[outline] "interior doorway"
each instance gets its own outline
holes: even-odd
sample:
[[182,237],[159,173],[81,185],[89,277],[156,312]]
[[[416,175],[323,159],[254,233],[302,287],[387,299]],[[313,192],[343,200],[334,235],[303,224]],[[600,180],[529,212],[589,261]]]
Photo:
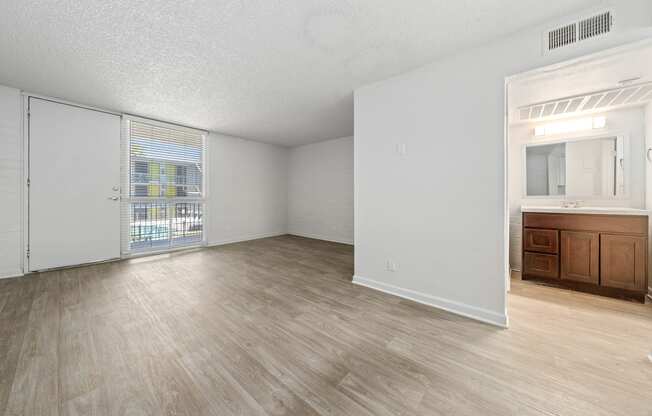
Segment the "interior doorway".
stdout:
[[645,302],[647,294],[651,293],[648,275],[652,267],[649,212],[652,208],[652,42],[647,41],[619,48],[509,77],[506,81],[506,222],[508,290],[515,279],[576,291]]

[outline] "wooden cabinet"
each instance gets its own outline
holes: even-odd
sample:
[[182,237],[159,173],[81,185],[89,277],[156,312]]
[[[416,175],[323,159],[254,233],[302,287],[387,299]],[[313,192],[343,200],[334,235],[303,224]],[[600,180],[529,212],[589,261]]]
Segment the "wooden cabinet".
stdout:
[[557,286],[615,297],[628,298],[644,301],[647,290],[647,261],[648,217],[637,215],[617,215],[523,212],[523,268],[522,275],[524,280],[532,279],[543,280]]
[[524,243],[524,249],[529,252],[536,252],[556,254],[558,253],[558,231],[556,230],[526,228],[523,235]]
[[617,288],[635,291],[641,291],[646,289],[647,239],[643,237],[621,235],[601,234],[601,285],[608,287]]
[[558,256],[556,255],[536,253],[526,252],[524,256],[524,270],[529,275],[550,278],[558,278]]
[[560,279],[597,284],[599,283],[599,234],[591,232],[561,231],[561,270]]

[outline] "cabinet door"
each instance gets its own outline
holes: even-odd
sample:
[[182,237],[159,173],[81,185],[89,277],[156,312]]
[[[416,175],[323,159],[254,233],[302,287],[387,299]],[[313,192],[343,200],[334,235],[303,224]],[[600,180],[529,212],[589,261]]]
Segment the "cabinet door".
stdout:
[[601,285],[603,286],[623,289],[635,291],[642,291],[646,289],[646,260],[647,238],[638,236],[601,234],[600,238],[601,250]]
[[561,279],[580,282],[598,284],[599,282],[599,233],[562,231],[561,236]]

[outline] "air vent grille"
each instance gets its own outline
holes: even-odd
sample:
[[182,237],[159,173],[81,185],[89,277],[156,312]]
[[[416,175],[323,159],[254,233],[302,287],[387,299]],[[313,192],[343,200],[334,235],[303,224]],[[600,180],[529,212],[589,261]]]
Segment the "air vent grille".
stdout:
[[567,24],[563,26],[551,29],[544,33],[544,51],[547,52],[566,47],[590,39],[609,34],[613,28],[613,11],[606,11],[599,14]]
[[553,30],[548,33],[548,49],[551,50],[559,48],[577,42],[576,33],[576,24],[574,23],[569,25]]
[[606,111],[625,106],[641,105],[646,103],[652,101],[652,82],[649,82],[636,85],[625,86],[607,90],[569,97],[562,98],[545,102],[528,105],[518,109],[518,113],[519,121],[529,121],[553,116],[568,115],[572,113],[579,113],[591,111]]
[[578,25],[579,27],[579,39],[580,41],[601,35],[609,33],[612,27],[612,17],[611,12],[607,12],[581,20]]

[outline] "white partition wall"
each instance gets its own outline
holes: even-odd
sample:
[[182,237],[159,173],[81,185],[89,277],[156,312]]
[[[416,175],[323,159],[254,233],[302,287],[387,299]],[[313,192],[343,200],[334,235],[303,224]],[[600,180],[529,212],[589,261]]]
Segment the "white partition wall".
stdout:
[[0,86],[0,195],[2,195],[2,205],[0,219],[0,278],[21,275],[24,252],[22,248],[22,200],[23,176],[21,124],[21,98],[20,91],[16,89]]
[[[652,211],[652,102],[646,106],[644,115],[645,131],[645,175],[646,179],[645,190],[645,208]],[[652,244],[648,244],[648,257],[649,261],[648,268],[648,274],[652,269]],[[652,296],[652,280],[649,279],[648,293]],[[650,224],[650,235],[652,235],[652,221]],[[652,352],[650,357],[652,361]]]
[[505,181],[505,84],[507,77],[536,68],[651,37],[652,5],[648,0],[617,3],[618,32],[600,42],[590,42],[556,53],[542,54],[541,37],[549,24],[534,27],[489,45],[450,56],[408,73],[360,88],[355,93],[355,282],[501,326],[507,326],[506,295],[507,260],[506,255],[507,211]]

